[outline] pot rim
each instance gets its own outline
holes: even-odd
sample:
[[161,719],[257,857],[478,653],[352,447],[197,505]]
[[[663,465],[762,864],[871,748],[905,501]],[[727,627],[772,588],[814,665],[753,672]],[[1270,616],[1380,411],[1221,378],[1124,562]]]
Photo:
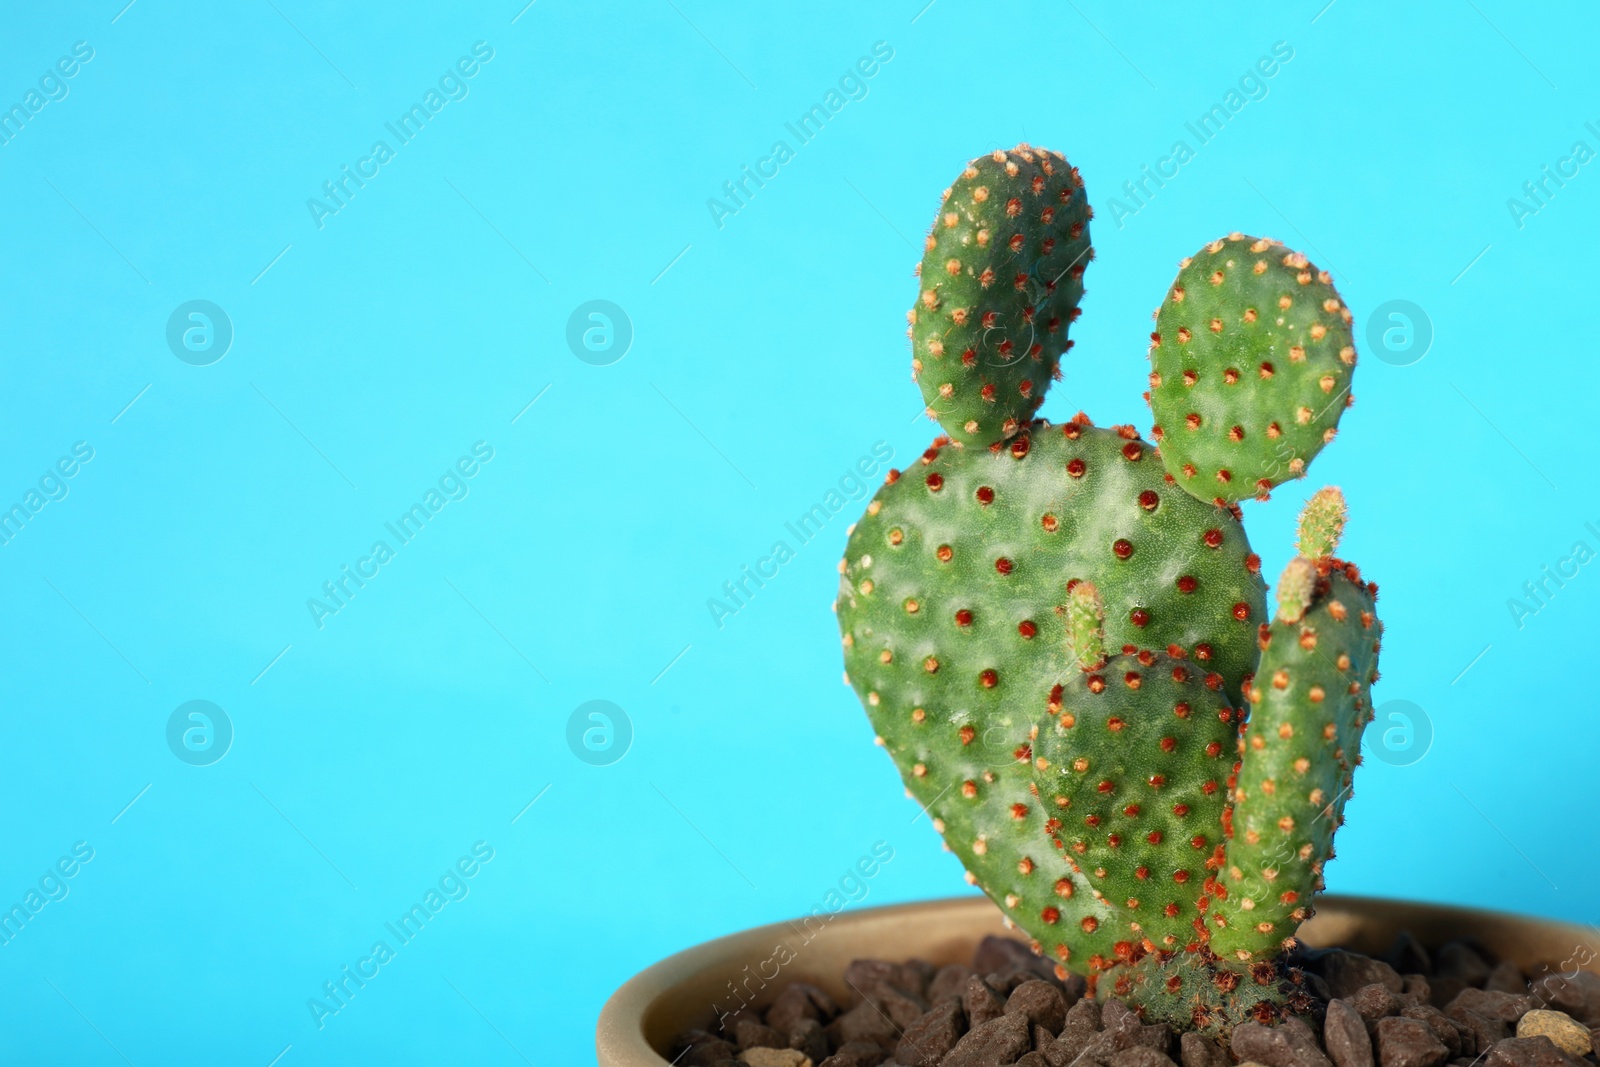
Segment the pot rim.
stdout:
[[[1581,969],[1600,970],[1600,929],[1562,921],[1461,906],[1351,895],[1318,894],[1315,916],[1301,928],[1300,937],[1315,947],[1367,947],[1367,952],[1380,952],[1399,930],[1409,931],[1425,942],[1471,933],[1483,939],[1503,957],[1523,965],[1556,959],[1560,952],[1586,950],[1590,956]],[[749,961],[753,947],[793,937],[802,919],[749,928],[691,946],[665,958],[636,974],[613,993],[601,1010],[596,1029],[596,1046],[601,1067],[668,1063],[646,1038],[645,1025],[658,1013],[669,994],[689,980],[715,968]],[[892,922],[897,926],[923,926],[938,930],[944,924],[970,933],[986,921],[1003,934],[1001,911],[985,896],[977,894],[865,908],[834,914],[825,932],[836,941],[852,929]],[[1557,945],[1572,945],[1571,950],[1553,949]]]

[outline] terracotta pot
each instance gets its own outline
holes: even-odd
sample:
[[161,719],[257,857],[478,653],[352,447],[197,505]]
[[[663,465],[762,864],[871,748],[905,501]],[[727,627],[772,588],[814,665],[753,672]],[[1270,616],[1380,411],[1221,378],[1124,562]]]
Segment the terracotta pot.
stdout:
[[[848,999],[841,976],[850,959],[871,957],[895,960],[918,957],[937,965],[969,961],[978,941],[987,934],[1018,936],[1003,926],[1001,913],[985,896],[965,897],[839,913],[827,922],[781,923],[737,933],[685,950],[643,971],[620,988],[604,1006],[596,1029],[599,1067],[661,1067],[669,1061],[658,1052],[685,1029],[711,1027],[717,1009],[732,1010],[740,1004],[729,985],[746,988],[755,1008],[764,1007],[788,981],[802,980],[820,987],[842,1002]],[[1409,931],[1426,944],[1468,934],[1474,935],[1501,957],[1525,966],[1543,962],[1584,961],[1587,969],[1600,969],[1600,938],[1592,929],[1564,923],[1483,911],[1370,898],[1319,896],[1316,916],[1300,930],[1304,941],[1315,946],[1337,946],[1375,955],[1386,950],[1398,932]]]

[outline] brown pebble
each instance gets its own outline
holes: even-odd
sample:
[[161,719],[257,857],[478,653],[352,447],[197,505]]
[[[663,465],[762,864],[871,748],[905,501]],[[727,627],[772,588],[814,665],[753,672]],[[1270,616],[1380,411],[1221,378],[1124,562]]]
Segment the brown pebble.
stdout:
[[1479,1053],[1491,1048],[1497,1042],[1510,1036],[1509,1026],[1504,1020],[1491,1019],[1472,1010],[1458,1006],[1446,1008],[1446,1015],[1460,1025],[1464,1031],[1471,1034],[1473,1046]]
[[[1180,1054],[1182,1067],[1231,1067],[1231,1057],[1214,1041],[1195,1031],[1186,1031],[1180,1035]],[[1363,1067],[1371,1067],[1370,1061]],[[1349,1067],[1341,1063],[1338,1067]]]
[[1144,1045],[1136,1045],[1131,1048],[1113,1054],[1108,1062],[1110,1067],[1178,1067],[1166,1054]]
[[1076,1061],[1100,1030],[1102,1016],[1100,1002],[1090,999],[1083,999],[1074,1004],[1067,1012],[1064,1025],[1056,1040],[1043,1051],[1052,1067],[1068,1067]]
[[1060,1032],[1064,1024],[1067,1006],[1059,989],[1052,984],[1039,980],[1029,980],[1016,987],[1009,996],[1003,1009],[1007,1013],[1021,1012],[1026,1015],[1031,1023],[1044,1026],[1054,1034]]
[[983,979],[973,975],[967,982],[960,1001],[970,1025],[974,1029],[998,1018],[1004,1014],[1004,1001]]
[[1379,1019],[1399,1013],[1402,1003],[1395,994],[1380,984],[1373,983],[1360,988],[1345,999],[1367,1023],[1374,1023]]
[[1299,1019],[1292,1018],[1273,1028],[1252,1022],[1243,1023],[1233,1029],[1231,1040],[1232,1051],[1239,1059],[1259,1062],[1271,1067],[1333,1067],[1313,1032]]
[[765,1017],[767,1025],[780,1032],[786,1033],[792,1031],[796,1023],[803,1018],[810,1018],[825,1024],[838,1014],[839,1009],[835,1002],[821,989],[803,982],[794,982],[782,990],[768,1008]]
[[674,1062],[689,1067],[718,1067],[722,1064],[735,1060],[738,1052],[737,1048],[732,1044],[703,1031],[691,1030],[681,1036],[680,1043],[687,1048]]
[[968,978],[975,976],[975,972],[963,964],[953,963],[940,968],[927,986],[926,996],[930,1003],[934,1004],[950,998],[960,999]]
[[1053,966],[1038,956],[1023,942],[1010,938],[985,936],[974,953],[972,968],[977,974],[1004,973],[1019,970],[1029,971],[1040,977],[1053,974]]
[[1525,1038],[1508,1038],[1495,1044],[1484,1060],[1484,1067],[1572,1067],[1580,1062],[1569,1057],[1544,1036]]
[[823,1026],[814,1019],[802,1019],[788,1034],[788,1047],[801,1051],[813,1060],[819,1062],[829,1056],[829,1045]]
[[1385,1017],[1376,1023],[1376,1053],[1381,1067],[1441,1067],[1449,1058],[1448,1049],[1435,1035],[1431,1027],[1423,1021],[1401,1017]]
[[1334,997],[1347,998],[1364,986],[1376,983],[1397,994],[1403,991],[1404,983],[1399,973],[1386,963],[1360,954],[1339,950],[1330,950],[1315,962]]
[[1002,1016],[974,1028],[963,1037],[941,1062],[940,1067],[991,1067],[998,1064],[1012,1064],[1025,1053],[1031,1051],[1032,1037],[1027,1017],[1020,1013]]
[[1427,1024],[1447,1050],[1451,1059],[1460,1056],[1465,1050],[1461,1028],[1441,1011],[1428,1004],[1409,1005],[1402,1009],[1402,1017],[1416,1019]]
[[938,971],[930,962],[919,959],[910,959],[899,965],[896,984],[898,988],[921,999],[926,999],[928,986]]
[[1459,1007],[1474,1011],[1488,1018],[1509,1022],[1514,1022],[1535,1006],[1534,998],[1527,996],[1469,988],[1456,995],[1447,1007]]
[[887,1059],[887,1052],[877,1044],[865,1042],[850,1042],[841,1046],[831,1055],[819,1063],[817,1067],[877,1067]]
[[909,1026],[895,1048],[895,1059],[906,1067],[935,1067],[957,1043],[966,1031],[966,1020],[960,1001],[946,1000],[935,1006]]
[[734,1023],[732,1033],[735,1041],[740,1051],[755,1047],[763,1047],[780,1049],[789,1047],[787,1039],[777,1031],[753,1019],[741,1018]]
[[1373,1067],[1374,1061],[1371,1039],[1362,1016],[1345,1001],[1336,999],[1329,1002],[1324,1023],[1324,1043],[1328,1054],[1338,1067]]
[[1528,993],[1528,979],[1520,967],[1509,961],[1501,961],[1492,968],[1483,988],[1490,991],[1506,992],[1519,995]]
[[1428,978],[1418,973],[1401,976],[1404,984],[1402,992],[1398,995],[1401,1000],[1414,1005],[1431,1005],[1431,984]]
[[1533,994],[1545,1002],[1543,1006],[1563,1011],[1585,1025],[1600,1026],[1600,975],[1578,970],[1550,970],[1536,976],[1532,986]]
[[840,1016],[826,1027],[827,1036],[836,1047],[851,1042],[864,1042],[891,1048],[898,1042],[902,1030],[870,1003],[862,1002]]
[[1312,964],[1322,976],[1335,997],[1347,997],[1364,985],[1378,984],[1393,993],[1402,992],[1406,985],[1400,978],[1400,973],[1383,961],[1340,949],[1334,949],[1321,954]]
[[1112,998],[1103,1002],[1101,1009],[1101,1028],[1107,1030],[1115,1030],[1122,1027],[1125,1020],[1131,1017],[1135,1023],[1143,1022],[1138,1018],[1138,1013],[1121,1000]]

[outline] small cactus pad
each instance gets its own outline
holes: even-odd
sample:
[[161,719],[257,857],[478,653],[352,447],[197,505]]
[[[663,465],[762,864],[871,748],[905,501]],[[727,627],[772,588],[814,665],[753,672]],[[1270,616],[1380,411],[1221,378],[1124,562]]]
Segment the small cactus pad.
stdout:
[[997,451],[936,444],[906,471],[892,473],[854,529],[846,549],[838,605],[847,674],[912,795],[925,806],[976,880],[1024,930],[1039,931],[1040,924],[1078,931],[1073,966],[1095,955],[1111,956],[1114,938],[1088,937],[1109,913],[1052,848],[1043,829],[1048,818],[1026,775],[1038,724],[1053,724],[1058,688],[1082,676],[1069,631],[1069,582],[1090,581],[1104,598],[1106,640],[1114,648],[1156,646],[1181,655],[1197,686],[1225,704],[1240,690],[1256,659],[1255,630],[1266,614],[1259,564],[1235,518],[1168,485],[1151,447],[1128,428],[1107,431],[1076,421],[1058,426],[1036,422]]
[[[1097,668],[1069,679],[1051,703],[1051,717],[1034,744],[1036,781],[1043,808],[1053,816],[1046,826],[1054,850],[1085,876],[1097,894],[1116,906],[1110,924],[1120,960],[1146,939],[1161,950],[1174,951],[1198,939],[1193,925],[1204,918],[1196,903],[1222,863],[1221,824],[1242,710],[1234,711],[1224,693],[1208,687],[1193,662],[1143,650],[1114,656]],[[1059,957],[1070,950],[1047,925],[1019,920],[1019,924]]]
[[1157,315],[1150,351],[1152,369],[1148,398],[1157,423],[1152,432],[1168,469],[1178,483],[1202,499],[1230,502],[1253,496],[1264,498],[1275,485],[1304,474],[1306,466],[1333,436],[1344,408],[1354,402],[1349,389],[1355,361],[1350,314],[1324,271],[1320,272],[1302,255],[1274,241],[1235,234],[1213,242],[1185,261]]
[[1316,569],[1313,600],[1298,621],[1280,617],[1262,629],[1260,666],[1249,691],[1250,717],[1240,741],[1242,767],[1234,793],[1224,897],[1213,909],[1212,950],[1225,959],[1264,960],[1277,955],[1307,915],[1313,893],[1321,889],[1323,865],[1333,855],[1332,843],[1350,793],[1363,730],[1373,713],[1368,689],[1376,679],[1382,626],[1375,614],[1376,585],[1364,584],[1355,566],[1326,556],[1312,564],[1301,557],[1289,566]]
[[989,446],[1027,426],[1055,375],[1083,292],[1083,272],[1093,254],[1089,234],[1090,210],[1078,172],[1060,154],[1024,145],[975,158],[947,191],[925,243],[918,300],[909,315],[914,371],[929,411],[956,443]]
[[1329,486],[1318,490],[1308,501],[1303,510],[1299,525],[1297,550],[1300,556],[1313,560],[1334,555],[1342,535],[1347,518],[1347,510],[1344,497],[1339,487]]

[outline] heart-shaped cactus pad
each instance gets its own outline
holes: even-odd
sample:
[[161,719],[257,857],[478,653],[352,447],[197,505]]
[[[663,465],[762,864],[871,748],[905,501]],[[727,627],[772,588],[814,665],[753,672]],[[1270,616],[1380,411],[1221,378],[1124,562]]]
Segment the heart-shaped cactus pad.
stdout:
[[[848,540],[837,607],[848,676],[914,799],[923,805],[974,881],[1026,930],[1072,923],[1074,945],[1109,958],[1127,931],[1114,917],[1091,867],[1077,866],[1050,842],[1068,798],[1039,795],[1040,731],[1058,728],[1064,701],[1086,684],[1065,616],[1070,586],[1092,582],[1107,605],[1103,636],[1109,652],[1160,661],[1144,667],[1181,674],[1180,685],[1211,718],[1238,706],[1258,656],[1257,629],[1267,616],[1259,563],[1233,510],[1197,499],[1169,479],[1154,449],[1130,427],[1096,428],[1081,416],[1062,425],[1039,421],[990,449],[935,442],[908,471],[892,472]],[[1139,684],[1119,668],[1115,687]],[[1088,774],[1081,788],[1096,791],[1101,781]]]

